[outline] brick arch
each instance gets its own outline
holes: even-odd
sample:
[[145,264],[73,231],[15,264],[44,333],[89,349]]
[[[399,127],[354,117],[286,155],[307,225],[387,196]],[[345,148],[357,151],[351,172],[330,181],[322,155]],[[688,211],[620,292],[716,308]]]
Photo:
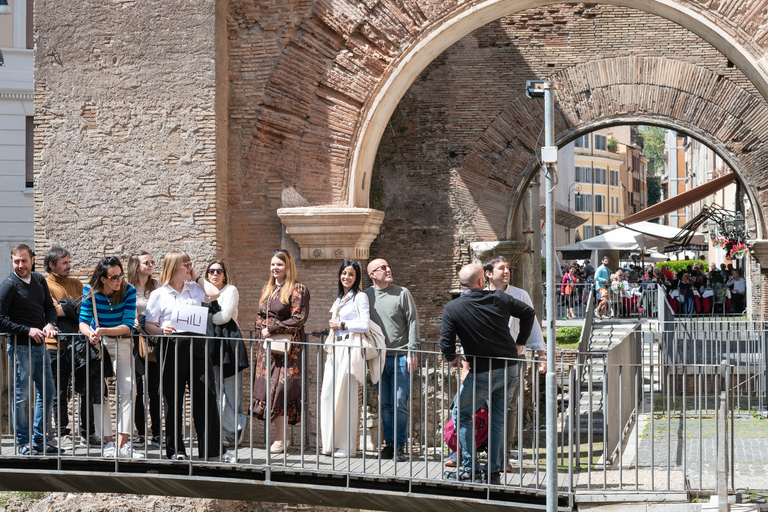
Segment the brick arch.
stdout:
[[[391,62],[382,75],[372,82],[376,85],[363,105],[351,140],[346,190],[346,200],[350,206],[368,206],[371,171],[380,139],[395,108],[413,81],[437,55],[467,34],[492,20],[534,7],[557,3],[549,1],[523,0],[490,0],[483,2],[471,2],[452,5],[438,17],[431,19],[418,31],[418,35]],[[765,51],[764,46],[768,41],[768,24],[764,23],[764,14],[750,2],[745,2],[736,13],[715,0],[669,2],[652,0],[639,5],[635,2],[622,0],[609,0],[602,3],[637,9],[669,19],[703,38],[737,65],[763,96],[768,98],[768,74],[759,63]]]
[[[686,133],[711,147],[738,174],[755,212],[758,238],[762,238],[766,230],[765,210],[768,204],[765,192],[768,187],[768,178],[763,171],[768,163],[768,131],[765,121],[768,117],[768,106],[758,97],[707,69],[685,62],[659,57],[636,57],[631,56],[587,62],[567,68],[549,77],[557,86],[556,102],[555,141],[561,146],[584,134],[600,128],[626,124],[653,124]],[[543,111],[539,105],[534,113],[525,104],[526,98],[517,98],[510,103],[489,126],[475,146],[476,150],[469,161],[481,159],[492,164],[492,169],[484,171],[490,176],[501,175],[500,168],[507,168],[521,150],[530,155],[524,168],[516,171],[517,181],[509,202],[510,206],[506,231],[510,234],[512,217],[519,206],[521,195],[538,170],[538,164],[532,153],[536,135],[543,124]],[[512,126],[508,119],[520,117],[520,108],[527,108],[530,116],[525,124]]]

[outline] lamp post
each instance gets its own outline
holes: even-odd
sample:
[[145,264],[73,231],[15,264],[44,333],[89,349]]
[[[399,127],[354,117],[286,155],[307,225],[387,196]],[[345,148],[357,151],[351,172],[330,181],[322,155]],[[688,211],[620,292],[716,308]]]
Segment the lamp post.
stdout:
[[554,189],[557,170],[557,148],[554,143],[554,96],[551,83],[544,81],[526,81],[526,95],[530,98],[544,98],[544,128],[545,142],[541,150],[542,167],[545,172],[546,200],[546,262],[547,360],[546,387],[546,439],[547,497],[546,502],[547,512],[556,512],[558,500],[556,418],[556,394],[557,390],[555,354],[556,350],[555,331],[556,326],[555,311],[555,281],[554,236]]

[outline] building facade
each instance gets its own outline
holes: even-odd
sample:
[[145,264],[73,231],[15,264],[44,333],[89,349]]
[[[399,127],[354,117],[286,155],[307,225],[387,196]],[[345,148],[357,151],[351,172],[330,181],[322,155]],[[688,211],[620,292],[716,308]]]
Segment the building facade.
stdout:
[[11,271],[9,249],[19,243],[34,244],[34,187],[33,162],[34,150],[33,61],[32,14],[33,2],[29,0],[9,0],[11,14],[0,15],[0,49],[3,61],[0,67],[0,276],[4,276]]

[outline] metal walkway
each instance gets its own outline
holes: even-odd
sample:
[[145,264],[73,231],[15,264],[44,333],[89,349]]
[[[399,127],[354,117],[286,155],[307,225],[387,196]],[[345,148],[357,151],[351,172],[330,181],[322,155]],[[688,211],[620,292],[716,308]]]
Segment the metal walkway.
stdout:
[[[544,483],[546,474],[531,467],[506,476],[506,487],[449,482],[443,479],[443,465],[431,456],[398,463],[380,460],[373,454],[364,454],[355,458],[337,459],[305,450],[303,457],[299,448],[288,450],[287,457],[270,455],[269,466],[264,448],[242,448],[237,451],[240,464],[225,464],[193,460],[180,462],[163,459],[158,448],[148,449],[146,460],[110,459],[97,458],[98,448],[83,448],[62,456],[5,456],[0,459],[0,490],[130,493],[263,501],[381,510],[398,510],[411,509],[443,511],[488,510],[532,511],[545,509]],[[7,439],[2,445],[2,451],[7,454],[14,448]],[[535,491],[512,488],[522,483],[525,487],[542,489]],[[567,510],[567,498],[562,498],[559,509]],[[561,483],[567,486],[566,475],[562,474]]]

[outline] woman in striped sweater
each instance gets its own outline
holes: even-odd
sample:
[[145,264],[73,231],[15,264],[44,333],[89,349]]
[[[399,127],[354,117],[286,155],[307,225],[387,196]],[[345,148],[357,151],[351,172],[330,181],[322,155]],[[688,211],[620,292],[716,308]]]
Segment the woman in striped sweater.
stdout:
[[[90,279],[89,285],[84,288],[79,322],[80,330],[94,345],[102,342],[102,346],[108,350],[112,363],[117,383],[118,404],[116,412],[118,437],[118,446],[115,447],[110,418],[109,397],[94,405],[94,420],[97,434],[103,437],[105,444],[103,451],[104,457],[144,458],[140,453],[134,453],[129,442],[130,434],[133,425],[131,407],[135,397],[135,391],[133,385],[133,358],[131,336],[136,314],[136,289],[125,282],[122,264],[117,257],[106,257],[99,261]],[[96,315],[94,315],[94,302],[96,307]]]

